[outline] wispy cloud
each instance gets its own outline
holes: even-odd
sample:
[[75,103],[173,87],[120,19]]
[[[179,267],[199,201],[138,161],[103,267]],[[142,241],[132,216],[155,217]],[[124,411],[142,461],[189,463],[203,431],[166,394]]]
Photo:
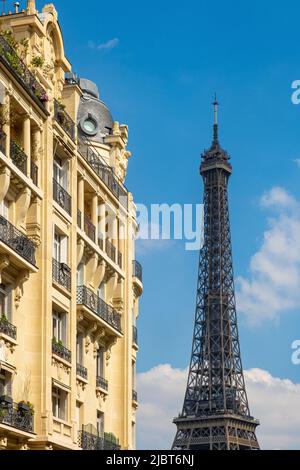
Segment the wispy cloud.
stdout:
[[89,41],[88,45],[89,47],[89,48],[97,50],[110,50],[115,48],[119,45],[119,41],[120,42],[118,38],[114,38],[102,43],[98,44],[93,41]]
[[[300,449],[299,433],[300,419],[299,401],[300,397],[300,384],[296,384],[289,380],[273,377],[269,372],[259,369],[252,369],[245,372],[245,377],[251,413],[254,417],[260,420],[261,424],[258,428],[257,435],[260,444],[263,449]],[[147,372],[138,374],[137,380],[139,399],[138,422],[137,432],[138,434],[138,449],[170,449],[175,435],[176,426],[171,422],[181,409],[184,396],[188,370],[174,368],[168,364],[163,364],[155,367]]]
[[297,165],[298,166],[300,167],[300,158],[298,159],[294,159],[294,161]]

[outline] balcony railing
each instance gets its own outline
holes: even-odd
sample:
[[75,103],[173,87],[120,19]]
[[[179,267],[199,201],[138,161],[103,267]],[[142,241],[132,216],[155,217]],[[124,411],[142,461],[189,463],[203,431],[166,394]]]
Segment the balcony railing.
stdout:
[[17,328],[9,322],[6,318],[7,317],[0,317],[0,333],[2,333],[15,340],[17,339]]
[[71,215],[71,197],[67,191],[54,179],[53,180],[53,197],[54,199],[59,205],[61,207],[70,215]]
[[86,380],[87,380],[88,375],[88,371],[86,367],[85,367],[79,363],[77,363],[76,367],[76,371],[77,375],[81,377]]
[[71,269],[65,263],[61,263],[59,262],[55,259],[53,259],[52,268],[52,276],[53,280],[62,286],[70,292],[71,290]]
[[106,253],[110,259],[114,262],[116,262],[116,249],[114,245],[107,239],[106,240],[105,247]]
[[133,277],[135,277],[141,281],[142,283],[142,275],[143,273],[141,264],[138,261],[134,260],[133,263]]
[[138,332],[136,326],[133,326],[132,329],[132,336],[133,344],[138,345]]
[[33,162],[31,160],[31,168],[30,170],[31,174],[31,178],[33,182],[37,187],[38,185],[38,169],[37,165]]
[[98,236],[98,246],[99,246],[102,251],[104,247],[104,242],[103,235],[99,233]]
[[115,442],[112,440],[105,439],[104,437],[100,437],[94,434],[86,432],[87,431],[81,430],[83,431],[79,431],[78,442],[79,447],[80,447],[84,450],[120,450],[120,446],[118,442]]
[[137,402],[138,400],[138,396],[136,391],[134,390],[132,390],[132,400],[133,402]]
[[93,149],[91,147],[88,142],[78,138],[78,150],[81,155],[109,189],[125,208],[127,208],[127,190],[118,182],[117,178],[114,173],[112,168],[104,163],[101,159],[100,155]]
[[103,389],[104,390],[108,391],[108,381],[102,377],[101,376],[97,376],[96,379],[96,385],[97,389],[98,387]]
[[52,353],[53,353],[70,363],[71,363],[71,351],[69,350],[59,342],[53,339],[52,344]]
[[27,261],[33,265],[35,265],[35,247],[32,241],[24,235],[6,219],[2,216],[0,216],[0,240],[3,242],[21,256]]
[[107,323],[121,333],[121,316],[114,308],[110,306],[93,292],[88,288],[84,286],[77,287],[77,305],[83,305],[88,308],[94,313]]
[[28,433],[34,433],[33,422],[33,414],[31,410],[27,412],[19,408],[18,404],[12,403],[14,402],[8,403],[5,401],[0,401],[0,423]]
[[19,145],[19,144],[12,140],[11,139],[10,146],[10,156],[14,164],[21,172],[27,176],[27,156],[20,146]]
[[48,96],[45,90],[33,75],[28,69],[25,64],[20,58],[17,53],[6,40],[1,34],[0,37],[0,60],[8,67],[12,74],[16,76],[18,80],[20,80],[23,85],[32,98],[45,107],[45,103],[48,101]]
[[84,215],[84,231],[90,239],[94,242],[95,242],[95,233],[96,229],[95,227],[87,215]]
[[69,115],[65,110],[63,106],[56,100],[54,100],[54,115],[55,119],[60,125],[63,129],[74,142],[75,139],[75,124],[71,117]]
[[0,130],[0,150],[5,156],[6,152],[6,139],[7,137],[5,133],[1,128]]

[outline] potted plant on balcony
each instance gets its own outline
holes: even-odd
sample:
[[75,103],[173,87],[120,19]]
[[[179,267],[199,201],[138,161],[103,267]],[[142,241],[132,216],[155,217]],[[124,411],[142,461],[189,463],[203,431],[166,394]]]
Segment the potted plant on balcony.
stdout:
[[28,401],[23,401],[25,400],[18,402],[18,411],[19,411],[24,414],[28,414],[33,415],[34,413],[34,407],[32,403]]
[[13,400],[10,396],[6,395],[4,395],[0,397],[0,407],[3,409],[7,409],[12,408],[13,404]]
[[7,325],[9,322],[7,317],[5,313],[2,313],[1,318],[1,323]]

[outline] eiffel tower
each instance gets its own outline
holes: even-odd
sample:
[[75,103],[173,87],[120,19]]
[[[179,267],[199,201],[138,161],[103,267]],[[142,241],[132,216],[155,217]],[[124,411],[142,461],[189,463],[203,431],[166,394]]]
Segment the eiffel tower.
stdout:
[[208,450],[257,450],[259,446],[256,436],[256,427],[260,424],[250,414],[244,379],[240,350],[235,299],[227,186],[232,170],[227,152],[219,145],[217,116],[218,104],[215,97],[214,112],[213,142],[210,149],[203,153],[200,171],[204,184],[204,243],[200,252],[193,345],[187,386],[182,413],[173,421],[178,429],[171,449]]

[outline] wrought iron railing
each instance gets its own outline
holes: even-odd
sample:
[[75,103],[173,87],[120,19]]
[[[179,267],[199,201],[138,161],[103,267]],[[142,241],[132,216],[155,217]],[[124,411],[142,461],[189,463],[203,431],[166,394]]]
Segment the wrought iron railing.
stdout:
[[33,182],[37,187],[38,185],[38,167],[35,163],[31,161],[30,165],[31,165],[30,171],[31,175],[31,178]]
[[1,128],[0,130],[0,150],[5,156],[6,154],[6,139],[7,137],[5,133]]
[[78,445],[84,450],[119,450],[120,448],[119,443],[112,440],[106,439],[103,437],[98,436],[94,434],[87,432],[83,430],[79,431],[78,440]]
[[111,191],[114,195],[120,201],[123,206],[127,208],[127,190],[119,183],[117,178],[114,173],[112,168],[102,161],[100,155],[93,149],[91,147],[88,142],[78,138],[78,150],[82,157],[86,160],[89,165]]
[[26,412],[19,408],[18,404],[12,403],[8,404],[4,402],[0,402],[0,423],[28,433],[33,433],[34,431],[33,414],[32,410]]
[[71,215],[71,197],[69,193],[54,179],[53,180],[53,197],[54,199],[59,205],[61,207],[70,215]]
[[49,98],[45,90],[33,75],[28,69],[17,53],[6,40],[1,34],[0,36],[0,60],[9,68],[11,72],[19,78],[27,91],[33,98],[38,100],[44,107]]
[[64,345],[54,339],[53,338],[52,345],[52,352],[63,359],[70,363],[71,363],[71,351],[67,349]]
[[53,280],[65,288],[69,291],[71,291],[71,271],[70,267],[63,263],[58,262],[56,259],[53,259],[52,266],[52,276]]
[[21,172],[27,176],[27,156],[19,144],[12,140],[11,139],[10,146],[10,155],[11,159],[14,164]]
[[79,363],[77,363],[76,367],[76,371],[77,375],[81,377],[86,380],[87,380],[88,375],[88,371],[86,367],[85,367]]
[[106,253],[110,259],[114,262],[116,262],[116,249],[114,245],[107,239],[106,238],[105,249]]
[[132,329],[132,339],[134,344],[137,345],[138,345],[138,331],[136,326],[133,326]]
[[93,291],[88,288],[84,286],[78,286],[77,289],[77,305],[83,305],[88,308],[94,313],[111,326],[120,332],[121,332],[121,316],[114,308],[110,306],[93,292]]
[[98,235],[98,246],[99,246],[102,251],[104,247],[104,239],[102,234],[100,232]]
[[75,124],[71,117],[69,115],[65,110],[63,106],[56,100],[54,100],[54,115],[55,119],[74,142],[75,138]]
[[80,210],[78,208],[77,211],[77,225],[80,229],[82,226],[82,214]]
[[133,263],[133,277],[135,277],[141,281],[142,283],[143,274],[142,267],[140,263],[138,261],[134,260]]
[[28,238],[22,233],[6,219],[0,215],[0,240],[33,265],[35,265],[35,247],[32,241]]
[[137,402],[138,400],[138,396],[136,391],[134,390],[132,390],[132,401]]
[[95,237],[96,229],[95,227],[87,215],[85,213],[84,218],[84,231],[90,239],[94,242],[95,242]]
[[2,333],[15,340],[17,339],[17,328],[8,321],[6,317],[0,317],[0,333]]
[[102,388],[102,389],[107,391],[108,389],[108,381],[102,377],[101,376],[97,376],[96,379],[96,387]]

